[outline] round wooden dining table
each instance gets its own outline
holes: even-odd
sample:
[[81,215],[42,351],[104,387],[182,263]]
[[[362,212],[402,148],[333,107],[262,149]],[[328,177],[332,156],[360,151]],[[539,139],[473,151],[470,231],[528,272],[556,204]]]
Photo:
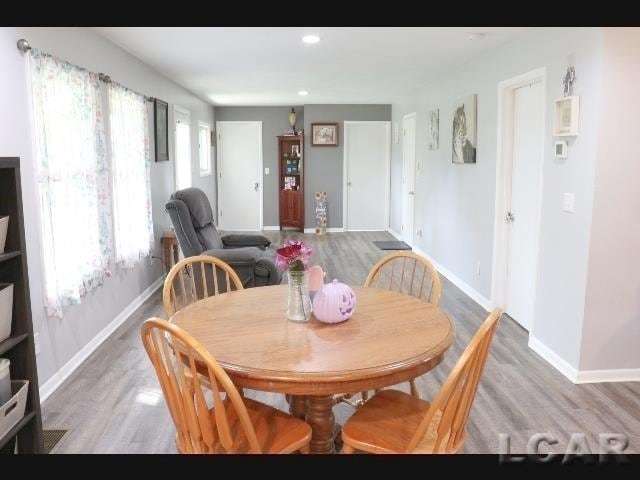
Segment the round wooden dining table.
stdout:
[[176,312],[170,321],[186,330],[205,346],[227,372],[236,386],[262,391],[290,394],[290,413],[306,420],[312,427],[311,453],[334,453],[335,418],[332,411],[334,395],[381,388],[413,379],[437,366],[454,340],[455,328],[448,316],[439,308],[419,299],[398,293],[374,288],[352,287],[356,295],[355,313],[349,320],[336,324],[325,324],[312,317],[308,322],[293,322],[286,319],[287,284],[234,291],[200,300]]

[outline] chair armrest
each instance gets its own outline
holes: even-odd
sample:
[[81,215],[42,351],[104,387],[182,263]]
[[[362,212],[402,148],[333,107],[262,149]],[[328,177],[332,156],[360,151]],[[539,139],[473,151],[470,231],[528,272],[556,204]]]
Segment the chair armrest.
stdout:
[[242,248],[219,249],[214,249],[203,252],[202,255],[209,255],[217,258],[225,262],[236,272],[245,288],[247,288],[255,286],[255,275],[256,263],[262,256],[264,252],[258,248],[254,247],[240,247]]
[[223,243],[225,248],[252,247],[257,247],[263,250],[267,247],[271,245],[271,241],[263,235],[235,234],[229,234],[221,237]]
[[227,263],[232,266],[237,265],[245,266],[248,265],[255,266],[256,261],[262,257],[263,251],[256,247],[239,247],[241,248],[223,249],[213,249],[205,251],[200,255],[206,255],[215,257]]

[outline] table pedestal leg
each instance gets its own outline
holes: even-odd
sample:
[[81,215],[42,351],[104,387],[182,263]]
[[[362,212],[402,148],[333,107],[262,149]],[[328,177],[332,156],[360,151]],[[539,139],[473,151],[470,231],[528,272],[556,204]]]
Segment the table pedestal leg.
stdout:
[[305,420],[307,411],[307,397],[298,395],[291,395],[286,399],[289,403],[289,408],[290,414],[300,419]]
[[312,437],[310,445],[310,453],[335,453],[334,438],[335,418],[332,410],[333,404],[333,398],[330,394],[329,396],[308,396],[308,401],[306,417],[306,422],[312,427]]

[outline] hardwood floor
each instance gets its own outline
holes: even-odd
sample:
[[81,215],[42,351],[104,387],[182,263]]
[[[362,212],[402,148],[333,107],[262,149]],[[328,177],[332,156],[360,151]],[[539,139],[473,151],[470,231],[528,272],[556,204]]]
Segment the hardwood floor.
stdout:
[[[506,315],[498,328],[469,420],[465,453],[499,453],[499,433],[510,434],[512,453],[523,452],[530,436],[535,433],[549,433],[559,441],[545,450],[564,454],[571,433],[584,433],[592,452],[598,452],[598,433],[625,433],[630,441],[626,453],[640,453],[640,419],[639,415],[640,382],[574,385],[527,346],[528,333]],[[56,448],[56,453],[175,453],[175,431],[150,362],[144,351],[140,337],[140,323],[150,316],[164,316],[160,289],[126,321],[42,406],[44,428],[71,430]],[[361,285],[374,262],[389,252],[379,250],[372,244],[372,240],[393,240],[387,232],[365,232],[335,233],[320,237],[310,234],[264,232],[277,245],[287,238],[302,238],[314,247],[313,261],[327,271],[327,280],[337,278],[344,282]],[[440,367],[418,379],[417,384],[423,398],[432,398],[480,323],[488,313],[442,276],[443,290],[441,305],[456,324],[456,340]],[[283,395],[249,391],[247,395],[282,409],[287,408]],[[334,409],[337,421],[342,424],[354,410],[348,405],[340,404]],[[399,388],[407,391],[406,383]]]

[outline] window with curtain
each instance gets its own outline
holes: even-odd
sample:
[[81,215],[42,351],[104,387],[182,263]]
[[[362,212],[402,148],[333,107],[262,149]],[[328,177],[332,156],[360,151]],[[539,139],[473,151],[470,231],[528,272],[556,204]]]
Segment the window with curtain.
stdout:
[[49,315],[61,317],[63,306],[79,303],[82,295],[103,283],[105,277],[110,275],[111,241],[111,218],[109,172],[106,156],[101,93],[98,76],[61,60],[41,53],[34,49],[31,53],[31,69],[34,110],[36,153],[36,172],[40,199],[45,292],[45,305]]
[[113,214],[115,257],[117,262],[125,267],[130,267],[149,254],[153,241],[153,228],[151,202],[150,169],[148,131],[148,115],[145,97],[116,83],[110,83],[108,88],[109,104],[111,160],[113,200]]

